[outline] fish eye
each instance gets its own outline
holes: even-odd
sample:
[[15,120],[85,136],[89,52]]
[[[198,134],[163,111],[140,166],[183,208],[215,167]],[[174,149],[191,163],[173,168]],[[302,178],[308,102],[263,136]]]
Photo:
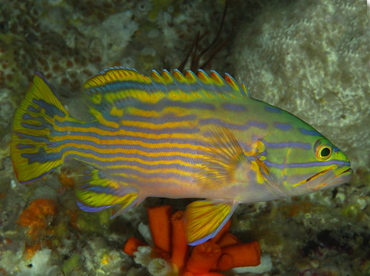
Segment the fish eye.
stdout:
[[326,157],[330,155],[331,151],[331,149],[327,147],[323,147],[325,148],[321,149],[320,155],[323,157]]
[[315,146],[315,154],[317,159],[323,161],[327,160],[331,157],[332,151],[332,147],[329,145],[324,143],[324,145],[321,140],[322,139],[320,139],[316,141]]

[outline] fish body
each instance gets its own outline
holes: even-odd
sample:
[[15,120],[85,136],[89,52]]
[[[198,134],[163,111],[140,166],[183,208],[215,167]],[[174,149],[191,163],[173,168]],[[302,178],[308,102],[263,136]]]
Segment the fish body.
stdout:
[[85,121],[78,120],[69,115],[50,86],[41,74],[36,73],[27,93],[14,117],[11,147],[11,155],[16,176],[21,183],[31,182],[45,175],[67,160],[75,159],[87,164],[88,168],[79,182],[76,192],[79,207],[85,211],[92,212],[115,206],[120,207],[115,216],[138,204],[147,197],[188,198],[206,198],[187,205],[185,220],[188,242],[192,245],[198,244],[214,236],[230,217],[238,204],[270,200],[304,194],[346,183],[350,180],[352,173],[348,158],[327,139],[312,127],[290,113],[251,97],[243,84],[237,84],[228,74],[223,78],[213,71],[208,75],[200,69],[197,75],[189,71],[184,75],[176,70],[171,74],[165,70],[161,75],[154,71],[149,78],[131,69],[117,67],[108,69],[85,82],[84,87],[90,119]]

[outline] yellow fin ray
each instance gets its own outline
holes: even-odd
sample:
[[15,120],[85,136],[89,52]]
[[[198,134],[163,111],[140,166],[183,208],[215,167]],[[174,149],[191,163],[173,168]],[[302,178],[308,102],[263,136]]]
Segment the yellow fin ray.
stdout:
[[211,201],[194,201],[186,207],[185,216],[185,228],[187,239],[188,244],[193,246],[202,243],[215,236],[218,232],[224,225],[229,219],[233,213],[237,205],[237,202]]
[[181,82],[181,83],[186,82],[186,80],[184,76],[179,70],[175,69],[172,74],[176,81]]
[[90,169],[85,171],[82,181],[77,185],[75,193],[78,200],[77,204],[83,211],[90,212],[94,212],[115,206],[119,206],[120,210],[115,213],[112,217],[115,217],[131,207],[140,203],[142,201],[138,199],[138,193],[137,189],[123,183],[111,179],[104,173],[96,169]]
[[210,84],[214,82],[212,80],[203,70],[199,69],[197,75],[198,79],[202,82],[206,84]]
[[187,71],[185,74],[186,81],[189,83],[193,83],[197,82],[197,78],[195,74],[191,71]]
[[208,145],[206,154],[203,156],[204,160],[197,181],[197,183],[203,187],[212,188],[216,188],[231,184],[234,180],[234,173],[239,163],[246,158],[242,149],[233,133],[225,127],[218,126],[211,129],[207,138],[206,138]]
[[167,70],[163,70],[162,75],[162,76],[164,83],[169,84],[174,82],[173,77]]
[[155,82],[163,82],[162,77],[157,71],[153,70],[152,69],[151,76],[152,80]]
[[86,81],[83,85],[85,89],[91,88],[89,87],[101,86],[117,81],[132,81],[146,83],[150,83],[151,79],[139,73],[135,70],[134,69],[122,68],[116,67],[118,68],[110,68],[105,70],[91,78]]
[[220,85],[220,86],[225,85],[225,81],[223,79],[217,72],[213,71],[211,71],[210,76],[210,77],[213,81],[215,84]]
[[[101,112],[108,120],[115,121],[120,121],[118,114],[126,112],[136,105],[147,103],[154,104],[167,97],[179,101],[183,100],[187,102],[196,99],[206,98],[207,100],[212,97],[221,99],[232,98],[245,98],[245,93],[241,86],[236,83],[230,76],[226,74],[223,80],[214,70],[209,77],[204,71],[199,70],[196,75],[193,71],[188,71],[183,75],[178,70],[174,70],[172,74],[164,69],[161,73],[153,71],[149,77],[143,75],[132,69],[121,67],[114,67],[105,70],[88,80],[84,83],[86,103],[92,120],[99,119]],[[115,110],[123,110],[118,113]]]
[[51,87],[40,73],[36,73],[29,87],[24,99],[16,111],[12,126],[12,134],[10,146],[11,150],[11,157],[15,173],[19,182],[24,183],[33,181],[45,175],[63,163],[64,156],[59,147],[55,146],[58,141],[58,137],[54,136],[55,120],[61,121],[73,119],[68,116],[67,111],[54,93]]

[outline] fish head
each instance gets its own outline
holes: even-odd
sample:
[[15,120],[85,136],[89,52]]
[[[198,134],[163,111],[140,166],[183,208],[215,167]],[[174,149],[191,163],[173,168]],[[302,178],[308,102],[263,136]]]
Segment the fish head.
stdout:
[[352,171],[350,162],[344,153],[335,146],[326,138],[322,136],[315,137],[311,137],[309,143],[311,146],[305,149],[286,149],[283,163],[281,167],[281,178],[280,185],[282,190],[287,194],[291,196],[296,195],[301,195],[334,187],[349,182],[352,177]]

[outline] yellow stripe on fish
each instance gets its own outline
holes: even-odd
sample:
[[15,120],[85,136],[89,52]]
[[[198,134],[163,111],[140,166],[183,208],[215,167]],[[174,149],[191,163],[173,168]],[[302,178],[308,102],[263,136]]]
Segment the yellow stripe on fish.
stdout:
[[224,78],[213,71],[208,75],[200,69],[196,75],[189,71],[184,75],[176,70],[171,74],[165,70],[160,74],[154,70],[150,77],[144,76],[131,69],[117,67],[108,69],[87,81],[84,85],[90,119],[86,121],[78,120],[70,116],[50,86],[41,74],[36,73],[25,97],[16,112],[13,124],[11,147],[11,155],[15,173],[20,183],[32,182],[45,175],[67,160],[76,159],[88,165],[76,189],[78,204],[83,211],[92,212],[115,206],[120,208],[114,216],[138,204],[147,197],[190,198],[205,198],[206,200],[193,202],[187,208],[185,218],[188,242],[192,245],[198,244],[214,236],[232,214],[238,204],[277,199],[290,196],[304,194],[321,189],[332,187],[349,181],[352,173],[347,157],[327,139],[309,125],[288,112],[252,98],[248,93],[244,84],[239,84],[227,73]]

